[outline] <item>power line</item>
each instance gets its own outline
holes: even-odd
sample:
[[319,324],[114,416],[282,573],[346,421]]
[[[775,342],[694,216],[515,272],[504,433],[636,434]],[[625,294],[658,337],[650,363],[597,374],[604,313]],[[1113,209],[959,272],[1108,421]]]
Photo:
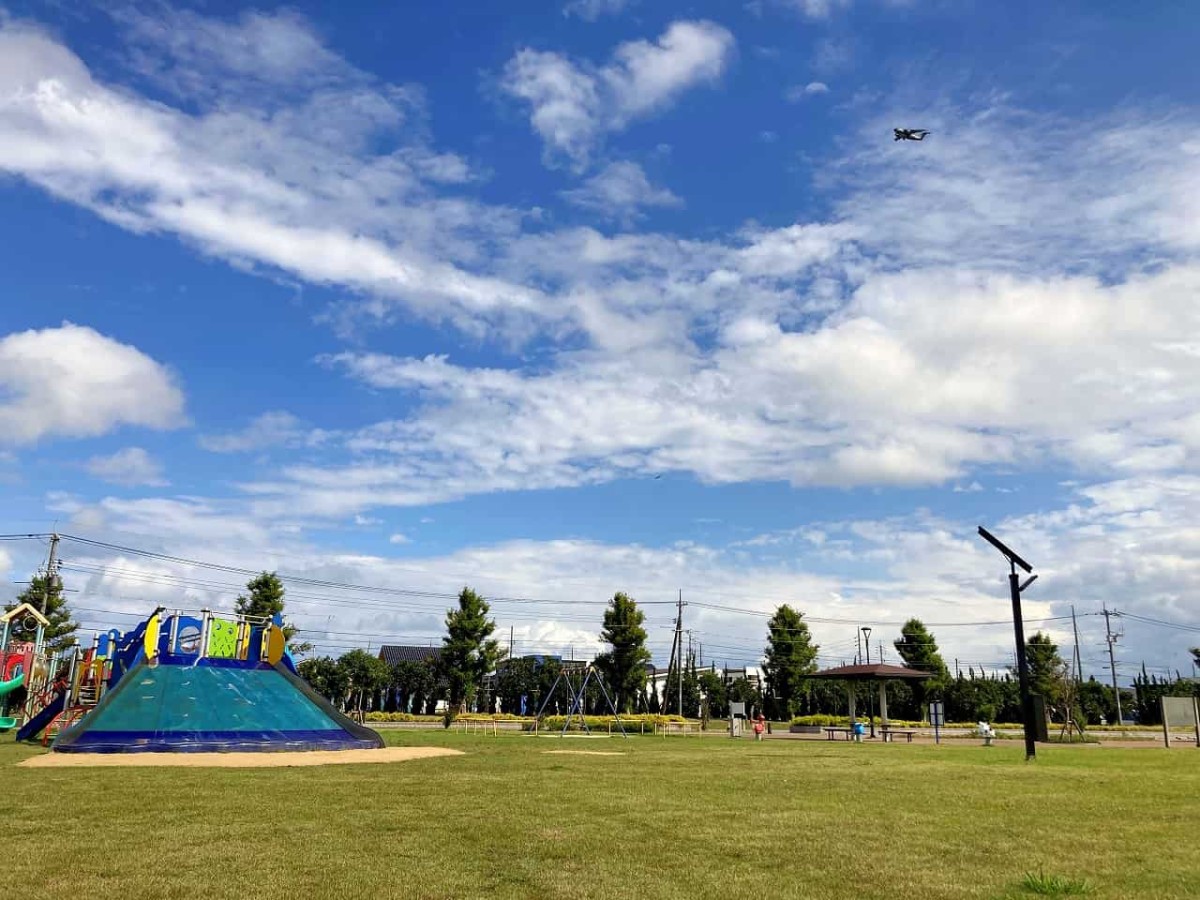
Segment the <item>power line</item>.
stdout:
[[1189,632],[1200,632],[1200,626],[1186,624],[1157,619],[1123,611],[1111,611],[1116,615],[1138,621],[1147,624]]

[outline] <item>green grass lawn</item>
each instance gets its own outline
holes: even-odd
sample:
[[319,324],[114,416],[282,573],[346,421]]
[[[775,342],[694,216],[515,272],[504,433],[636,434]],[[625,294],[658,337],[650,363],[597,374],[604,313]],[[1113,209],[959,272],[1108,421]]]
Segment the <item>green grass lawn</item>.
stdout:
[[[465,750],[467,755],[394,764],[286,769],[21,769],[12,764],[38,751],[0,738],[0,837],[6,849],[0,895],[13,898],[215,898],[588,897],[1014,898],[1034,895],[1021,885],[1030,872],[1043,884],[1087,882],[1094,898],[1180,898],[1200,896],[1200,751],[1043,747],[1035,764],[1024,764],[1019,746],[887,746],[686,738],[572,739],[391,732],[390,744],[439,744]],[[556,749],[625,751],[621,756],[550,755],[543,751]]]

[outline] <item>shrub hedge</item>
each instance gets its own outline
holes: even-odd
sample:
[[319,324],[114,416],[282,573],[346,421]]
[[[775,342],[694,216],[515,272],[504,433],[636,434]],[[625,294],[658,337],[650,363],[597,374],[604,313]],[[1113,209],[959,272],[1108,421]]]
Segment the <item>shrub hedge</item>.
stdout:
[[[644,726],[647,730],[670,723],[678,723],[689,722],[695,724],[698,720],[688,720],[676,715],[639,714],[641,715],[623,715],[618,718],[627,730],[637,730]],[[584,717],[587,728],[606,731],[611,727],[616,728],[614,716],[589,716]],[[567,720],[567,716],[547,716],[542,719],[539,729],[549,731],[561,730]],[[572,717],[571,730],[583,730],[579,715]],[[524,726],[524,730],[533,730],[533,720],[528,720]]]
[[440,722],[443,718],[438,715],[430,715],[412,714],[400,712],[390,712],[372,711],[366,713],[364,719],[368,722]]

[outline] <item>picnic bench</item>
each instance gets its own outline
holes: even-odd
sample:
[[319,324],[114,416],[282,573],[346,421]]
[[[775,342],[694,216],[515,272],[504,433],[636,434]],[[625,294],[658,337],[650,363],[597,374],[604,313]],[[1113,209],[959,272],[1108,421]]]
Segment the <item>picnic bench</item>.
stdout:
[[895,735],[902,735],[906,737],[908,743],[912,743],[916,731],[911,730],[891,729],[881,729],[882,738],[884,742],[893,742]]
[[836,739],[838,734],[844,734],[847,740],[851,740],[853,736],[853,728],[845,727],[831,726],[824,729],[827,735],[827,739],[831,741]]

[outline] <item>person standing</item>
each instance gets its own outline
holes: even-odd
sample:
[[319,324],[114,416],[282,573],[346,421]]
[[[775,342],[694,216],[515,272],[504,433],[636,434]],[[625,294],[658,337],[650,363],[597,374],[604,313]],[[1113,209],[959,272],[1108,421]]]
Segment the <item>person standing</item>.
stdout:
[[761,711],[756,718],[753,727],[756,741],[762,741],[765,728],[765,719]]

